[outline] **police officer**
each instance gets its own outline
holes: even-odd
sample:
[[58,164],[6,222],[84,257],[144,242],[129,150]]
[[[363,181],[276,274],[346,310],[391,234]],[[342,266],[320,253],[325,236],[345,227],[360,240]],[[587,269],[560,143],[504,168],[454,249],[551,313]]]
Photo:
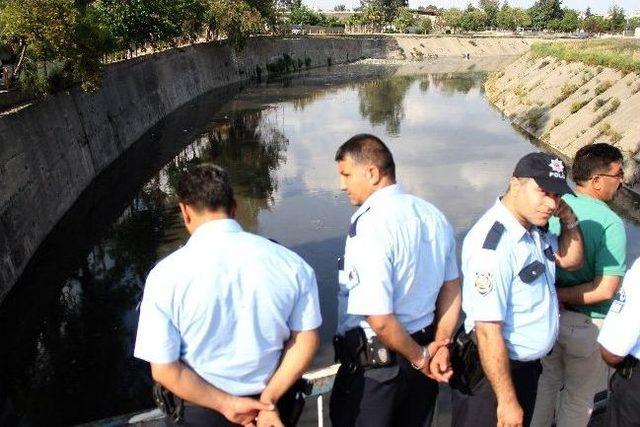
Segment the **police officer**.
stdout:
[[395,180],[395,165],[390,151],[378,137],[362,133],[351,138],[340,147],[335,155],[342,188],[352,204],[359,207],[352,217],[343,258],[339,263],[338,326],[335,341],[336,355],[341,364],[334,385],[330,403],[330,415],[333,426],[422,426],[430,420],[438,391],[437,380],[446,382],[451,374],[447,343],[453,332],[459,316],[460,292],[453,231],[443,214],[432,205],[403,191]]
[[234,219],[236,205],[227,172],[219,166],[207,164],[194,167],[183,174],[177,186],[177,194],[183,221],[191,236],[186,245],[158,263],[149,274],[144,291],[134,355],[151,363],[152,378],[185,401],[183,418],[187,425],[204,426],[260,425],[279,426],[290,416],[290,396],[285,394],[309,365],[318,347],[319,339],[317,329],[321,323],[315,275],[312,269],[296,254],[275,243],[244,231]]
[[624,278],[623,284],[609,310],[598,338],[601,348],[601,353],[604,360],[608,365],[616,369],[610,381],[610,390],[606,418],[606,425],[611,427],[634,426],[640,425],[640,366],[637,362],[640,358],[640,259],[637,259]]
[[[471,386],[470,394],[459,389],[453,391],[453,426],[516,426],[529,425],[535,403],[537,383],[541,368],[539,359],[551,350],[558,332],[558,303],[554,286],[556,264],[570,270],[578,268],[582,262],[582,239],[576,218],[571,209],[560,199],[560,195],[572,192],[566,182],[564,163],[558,158],[542,153],[530,153],[522,158],[516,166],[507,193],[496,201],[471,229],[464,240],[462,255],[462,269],[464,277],[462,307],[465,314],[465,330],[477,344],[483,377]],[[560,237],[545,231],[551,215],[559,216],[562,226]]]

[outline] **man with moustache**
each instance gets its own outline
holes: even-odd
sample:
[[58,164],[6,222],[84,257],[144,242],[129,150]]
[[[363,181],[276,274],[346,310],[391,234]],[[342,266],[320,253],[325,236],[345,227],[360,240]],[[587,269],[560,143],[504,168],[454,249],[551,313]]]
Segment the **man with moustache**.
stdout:
[[451,374],[447,344],[453,333],[459,316],[460,292],[453,230],[442,213],[428,202],[406,193],[396,182],[394,160],[387,146],[377,136],[362,134],[351,138],[338,149],[335,157],[340,177],[341,188],[358,209],[352,216],[344,256],[339,263],[338,325],[335,341],[336,357],[341,363],[334,385],[330,405],[331,423],[337,427],[354,426],[381,427],[394,425],[422,427],[430,421],[438,392],[438,381],[446,382]]
[[[478,355],[475,361],[466,361],[471,369],[481,364],[482,369],[473,382],[466,383],[468,390],[460,387],[453,390],[452,426],[516,427],[529,425],[535,404],[538,379],[541,370],[540,359],[550,351],[557,337],[558,325],[558,303],[554,285],[556,265],[569,270],[579,268],[582,262],[582,239],[575,214],[559,196],[572,192],[566,182],[564,163],[556,157],[543,153],[530,153],[519,160],[512,175],[507,193],[498,199],[470,230],[464,241],[462,253],[463,289],[464,332]],[[547,231],[547,225],[552,215],[559,216],[562,228],[559,236]],[[460,376],[464,373],[454,365],[454,375]]]

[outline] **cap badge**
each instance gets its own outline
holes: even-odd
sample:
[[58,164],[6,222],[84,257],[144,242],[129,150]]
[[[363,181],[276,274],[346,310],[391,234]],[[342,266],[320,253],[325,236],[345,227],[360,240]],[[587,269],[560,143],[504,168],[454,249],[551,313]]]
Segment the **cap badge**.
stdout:
[[565,179],[564,169],[564,165],[562,161],[560,159],[556,158],[552,159],[549,165],[551,169],[550,173],[549,171],[549,176],[552,177],[563,179]]

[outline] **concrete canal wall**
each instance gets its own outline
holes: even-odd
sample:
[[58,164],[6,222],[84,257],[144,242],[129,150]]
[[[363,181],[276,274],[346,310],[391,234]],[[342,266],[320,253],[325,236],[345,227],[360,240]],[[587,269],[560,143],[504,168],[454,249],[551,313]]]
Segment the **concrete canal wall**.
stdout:
[[636,118],[640,107],[640,76],[635,73],[625,73],[606,67],[589,66],[580,62],[565,62],[552,57],[536,58],[526,54],[502,70],[489,76],[485,85],[486,94],[492,103],[511,119],[513,123],[568,159],[572,159],[579,148],[594,142],[607,142],[619,147],[627,159],[625,167],[627,185],[635,185],[640,179],[640,121]]
[[203,44],[171,50],[107,66],[101,91],[87,94],[75,89],[70,92],[50,96],[44,100],[0,116],[0,302],[11,288],[40,244],[92,180],[157,122],[182,105],[207,92],[285,68],[316,67],[349,62],[363,58],[395,58],[418,59],[422,56],[459,57],[468,52],[473,56],[492,56],[508,54],[521,54],[528,50],[530,40],[516,39],[479,39],[389,36],[344,37],[252,38],[240,53],[221,43]]

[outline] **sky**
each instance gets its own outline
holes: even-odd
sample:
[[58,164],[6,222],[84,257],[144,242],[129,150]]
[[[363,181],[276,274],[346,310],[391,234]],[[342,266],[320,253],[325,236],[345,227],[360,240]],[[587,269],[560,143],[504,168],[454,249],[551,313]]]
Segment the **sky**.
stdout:
[[[624,8],[627,15],[635,12],[640,13],[640,2],[637,0],[617,0],[613,1],[603,0],[593,0],[589,1],[579,0],[563,0],[561,5],[581,11],[585,10],[588,4],[594,13],[605,13],[613,3]],[[477,5],[477,0],[409,0],[410,7],[415,8],[432,4],[438,7],[442,7],[446,8],[453,7],[464,8],[470,3]],[[332,10],[335,5],[344,4],[349,9],[360,5],[360,0],[303,0],[304,4],[315,9]],[[511,0],[507,2],[513,7],[522,7],[529,8],[534,2],[534,0]]]

